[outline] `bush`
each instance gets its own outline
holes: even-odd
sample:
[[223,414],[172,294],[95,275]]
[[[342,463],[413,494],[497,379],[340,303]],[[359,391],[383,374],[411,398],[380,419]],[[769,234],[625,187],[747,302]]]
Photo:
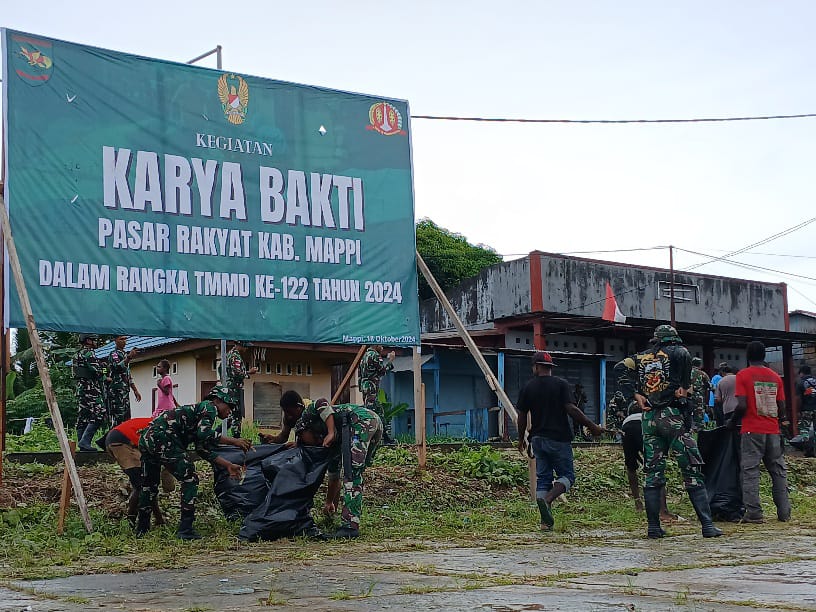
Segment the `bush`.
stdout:
[[[9,421],[16,419],[24,419],[28,417],[44,417],[49,415],[48,409],[43,389],[39,386],[23,392],[14,399],[7,402],[7,417]],[[71,388],[55,388],[55,393],[64,424],[71,427],[75,424],[77,416],[77,401],[75,391]]]
[[528,482],[528,473],[527,464],[520,461],[512,461],[507,459],[497,450],[485,445],[478,448],[463,447],[453,452],[446,454],[434,454],[433,459],[434,463],[453,472],[472,478],[485,480],[491,484],[504,486],[523,485]]

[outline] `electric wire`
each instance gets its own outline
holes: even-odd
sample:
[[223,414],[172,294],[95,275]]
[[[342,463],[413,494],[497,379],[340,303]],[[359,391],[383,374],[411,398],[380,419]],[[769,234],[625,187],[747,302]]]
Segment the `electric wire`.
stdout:
[[726,117],[681,118],[663,119],[558,119],[514,118],[497,117],[420,115],[411,115],[411,119],[442,121],[450,121],[496,123],[547,124],[674,124],[735,122],[769,120],[799,119],[816,117],[816,113],[802,113],[802,114]]

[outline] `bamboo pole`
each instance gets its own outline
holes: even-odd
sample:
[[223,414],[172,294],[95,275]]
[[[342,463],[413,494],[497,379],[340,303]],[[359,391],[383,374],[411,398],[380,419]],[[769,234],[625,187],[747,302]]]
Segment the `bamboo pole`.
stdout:
[[3,195],[0,192],[0,220],[9,258],[9,264],[12,271],[19,296],[22,311],[26,324],[42,382],[46,400],[65,463],[65,467],[69,474],[79,510],[86,528],[90,533],[93,529],[81,483],[76,468],[52,384],[41,341],[35,322],[13,237]]
[[367,349],[367,345],[362,345],[355,356],[349,368],[340,384],[331,399],[331,405],[335,405],[344,390],[352,377],[362,357]]
[[416,253],[418,267],[452,321],[460,336],[471,353],[482,371],[489,386],[497,395],[503,404],[503,408],[512,419],[517,423],[517,412],[512,402],[507,395],[476,345],[465,328],[463,324],[420,254]]

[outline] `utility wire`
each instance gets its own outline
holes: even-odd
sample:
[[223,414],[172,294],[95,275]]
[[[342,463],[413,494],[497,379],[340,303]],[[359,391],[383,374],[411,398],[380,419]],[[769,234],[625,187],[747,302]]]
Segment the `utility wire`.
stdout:
[[815,301],[802,292],[797,289],[792,285],[788,285],[791,289],[810,302],[815,305],[816,305],[816,301]]
[[[717,259],[724,263],[728,263],[742,268],[785,275],[816,282],[816,277],[812,277],[779,270],[753,264],[749,264],[729,259],[723,257]],[[677,250],[704,257],[711,257],[711,255],[678,247],[675,247]]]
[[802,228],[816,221],[816,216],[798,224],[740,249],[729,252],[722,256],[710,256],[706,255],[706,257],[710,257],[709,261],[699,263],[684,269],[686,271],[695,269],[714,262],[723,260],[728,257],[741,254],[753,248],[767,243],[789,234]]
[[575,119],[544,119],[522,118],[478,117],[450,116],[424,115],[411,115],[412,119],[444,121],[483,122],[494,123],[523,123],[546,124],[672,124],[726,122],[770,120],[814,118],[816,113],[807,113],[805,114],[755,116],[729,117],[658,119],[622,119],[618,120],[600,119],[579,120]]

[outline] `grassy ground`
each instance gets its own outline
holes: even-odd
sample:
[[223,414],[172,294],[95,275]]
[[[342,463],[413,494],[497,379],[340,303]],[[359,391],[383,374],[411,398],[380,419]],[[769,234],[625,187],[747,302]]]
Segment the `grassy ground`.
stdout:
[[[366,472],[367,482],[362,539],[355,545],[368,550],[405,550],[443,543],[497,546],[508,540],[519,543],[538,541],[541,537],[589,540],[627,532],[640,539],[645,529],[645,516],[636,512],[628,493],[621,451],[615,446],[576,449],[577,484],[565,500],[555,505],[556,524],[554,533],[541,535],[538,531],[538,512],[528,498],[526,461],[513,451],[500,452],[486,448],[472,448],[446,454],[430,453],[427,470],[419,470],[413,452],[409,447],[381,448],[376,465]],[[202,480],[196,526],[206,539],[193,543],[178,542],[173,536],[178,516],[178,493],[163,495],[162,504],[170,524],[137,541],[123,515],[127,481],[117,466],[107,465],[79,468],[96,531],[87,534],[75,509],[70,512],[64,537],[55,535],[56,511],[62,474],[62,467],[6,464],[4,488],[0,490],[0,579],[45,577],[70,574],[182,567],[235,552],[245,559],[307,558],[330,555],[340,550],[341,544],[302,541],[248,544],[237,541],[238,525],[224,520],[211,488],[211,472],[205,463],[198,464]],[[789,476],[795,520],[773,527],[788,530],[816,527],[816,460],[789,457]],[[695,533],[699,527],[682,489],[677,469],[670,469],[669,507],[689,520],[670,526],[672,533]],[[762,491],[768,517],[775,517],[767,477],[763,477]],[[334,527],[316,512],[316,519],[322,528]],[[316,508],[322,507],[322,493],[317,494]]]

